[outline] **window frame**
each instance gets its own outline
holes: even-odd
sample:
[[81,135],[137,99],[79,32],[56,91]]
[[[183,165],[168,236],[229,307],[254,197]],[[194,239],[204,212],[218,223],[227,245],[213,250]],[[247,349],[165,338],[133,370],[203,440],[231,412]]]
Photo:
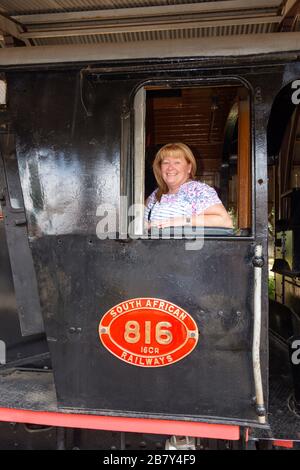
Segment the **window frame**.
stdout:
[[[230,235],[226,236],[218,235],[205,235],[205,239],[230,240],[255,240],[255,181],[254,122],[253,90],[251,84],[246,80],[241,77],[231,76],[226,77],[206,77],[187,79],[182,78],[166,79],[150,79],[140,82],[133,90],[131,96],[131,103],[130,107],[133,119],[133,125],[131,129],[131,147],[132,151],[126,156],[130,157],[133,163],[132,179],[129,185],[133,187],[132,196],[130,202],[134,207],[145,203],[144,195],[145,191],[145,141],[146,97],[147,87],[157,87],[157,89],[216,87],[242,86],[248,91],[250,110],[250,165],[251,173],[250,177],[251,187],[251,193],[250,197],[251,207],[251,231],[249,235]],[[144,217],[144,210],[141,215],[135,209],[132,215],[134,220],[133,231],[127,234],[132,238],[152,239],[151,235],[142,232]],[[153,239],[169,239],[177,237],[168,237],[158,236]],[[199,238],[203,236],[203,229],[201,233],[194,238]],[[181,240],[187,240],[183,236]],[[121,214],[121,219],[124,219]]]

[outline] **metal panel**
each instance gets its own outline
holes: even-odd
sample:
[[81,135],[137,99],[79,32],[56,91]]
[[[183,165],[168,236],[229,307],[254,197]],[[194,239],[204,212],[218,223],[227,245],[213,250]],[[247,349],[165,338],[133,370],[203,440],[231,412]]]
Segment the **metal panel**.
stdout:
[[22,335],[27,336],[43,332],[44,331],[43,320],[41,315],[36,278],[33,262],[28,240],[27,224],[24,207],[23,196],[19,176],[18,165],[15,150],[14,134],[2,134],[0,141],[3,166],[0,170],[5,174],[6,186],[1,188],[5,196],[5,200],[2,204],[5,217],[5,225],[7,237],[7,241],[15,290],[16,300]]
[[10,261],[4,224],[4,220],[0,220],[0,312],[0,343],[5,344],[5,362],[1,364],[1,356],[0,359],[1,368],[6,368],[10,366],[19,366],[27,364],[33,364],[37,362],[42,362],[42,358],[48,353],[48,349],[46,339],[44,335],[38,335],[27,337],[22,336],[20,328],[20,322],[18,316],[17,306]]
[[[1,9],[10,15],[21,14],[26,14],[36,12],[55,12],[60,11],[62,12],[78,10],[101,9],[124,8],[149,6],[164,5],[189,4],[194,3],[212,3],[212,0],[22,0],[22,3],[18,0],[1,0]],[[273,2],[280,3],[279,0],[273,0]]]

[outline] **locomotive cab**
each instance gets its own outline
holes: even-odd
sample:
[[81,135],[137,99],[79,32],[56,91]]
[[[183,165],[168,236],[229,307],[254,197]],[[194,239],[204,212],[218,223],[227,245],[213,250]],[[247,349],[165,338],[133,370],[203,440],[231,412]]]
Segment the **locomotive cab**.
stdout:
[[[282,86],[300,75],[299,66],[287,52],[280,57],[282,63],[264,57],[206,58],[206,67],[195,52],[191,58],[183,51],[179,63],[171,59],[167,50],[161,59],[150,57],[123,59],[117,50],[114,57],[82,63],[66,62],[3,67],[2,79],[7,84],[8,98],[1,112],[1,204],[4,217],[1,228],[7,244],[6,261],[15,308],[9,315],[19,322],[19,351],[30,341],[30,353],[22,359],[22,370],[9,350],[5,365],[0,366],[0,419],[12,421],[13,411],[22,408],[26,422],[57,425],[173,435],[239,440],[243,428],[255,429],[253,436],[270,436],[268,413],[269,382],[268,329],[268,147],[267,127],[274,101]],[[198,164],[196,179],[214,187],[233,221],[233,230],[220,227],[174,228],[150,233],[144,230],[144,203],[156,186],[151,167],[155,154],[162,145],[173,141],[186,143],[192,148]],[[4,324],[9,312],[4,305],[1,311]],[[20,390],[29,390],[20,401]],[[270,84],[270,69],[275,79]],[[47,410],[47,417],[37,414]],[[10,395],[11,388],[19,392]]]

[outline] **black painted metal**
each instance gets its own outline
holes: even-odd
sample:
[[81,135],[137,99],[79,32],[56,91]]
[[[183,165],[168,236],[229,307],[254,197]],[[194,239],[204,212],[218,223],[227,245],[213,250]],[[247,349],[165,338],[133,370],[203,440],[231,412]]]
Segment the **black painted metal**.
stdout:
[[[250,243],[238,244],[231,242],[207,241],[200,252],[185,252],[183,240],[136,241],[126,245],[113,241],[103,241],[91,236],[89,244],[84,236],[63,236],[59,245],[54,237],[39,239],[32,247],[39,279],[43,278],[45,269],[51,274],[47,279],[47,289],[57,294],[50,304],[47,296],[41,298],[42,304],[47,310],[46,328],[50,332],[49,345],[52,356],[59,406],[96,410],[121,410],[133,412],[182,416],[218,416],[222,418],[238,418],[255,421],[255,412],[252,406],[253,390],[251,364],[251,315],[253,287]],[[102,315],[112,306],[123,300],[140,296],[147,296],[167,299],[184,307],[197,322],[200,332],[199,344],[195,352],[176,365],[157,369],[138,368],[122,362],[103,349],[99,341],[97,329]],[[224,279],[224,269],[215,269],[221,263],[228,268],[231,275]],[[235,270],[236,256],[245,261],[239,271]],[[79,281],[77,276],[78,266],[84,267],[84,275]],[[238,293],[243,289],[247,289],[247,295],[242,297]],[[193,282],[191,282],[191,263],[193,267]],[[72,288],[73,282],[77,282],[77,289]],[[134,395],[140,399],[131,400]],[[169,252],[177,255],[170,257]]]
[[168,436],[134,433],[126,433],[80,429],[33,425],[11,422],[13,423],[0,423],[0,450],[105,450],[162,450],[164,449],[166,440]]
[[22,335],[27,336],[44,332],[43,318],[40,309],[36,278],[32,257],[28,242],[27,223],[24,207],[23,197],[18,168],[15,145],[15,135],[9,132],[0,133],[0,149],[2,160],[2,165],[0,165],[0,169],[3,173],[2,180],[5,186],[1,185],[0,192],[4,195],[2,203],[4,216],[4,221],[7,234],[7,242],[12,270],[17,305]]
[[[142,71],[129,64],[126,69],[99,72],[93,85],[80,94],[79,70],[31,72],[21,71],[8,73],[10,115],[17,137],[17,155],[28,226],[28,234],[37,276],[42,312],[52,358],[59,407],[113,414],[178,417],[182,419],[211,419],[221,421],[258,423],[253,402],[254,391],[251,353],[254,281],[252,260],[256,243],[262,243],[263,253],[267,254],[267,124],[274,98],[283,86],[300,75],[299,64],[254,67],[254,59],[249,67],[223,68],[220,60],[218,70],[193,65],[192,70],[188,63],[170,63],[167,70],[145,66]],[[98,204],[111,204],[119,211],[120,186],[123,194],[133,190],[130,140],[124,137],[124,109],[129,109],[133,118],[132,100],[135,90],[145,82],[183,85],[227,82],[238,78],[250,87],[252,104],[253,236],[228,240],[206,239],[202,251],[185,251],[183,240],[134,240],[129,243],[112,240],[99,240],[95,235],[98,219],[96,215]],[[174,365],[158,369],[142,369],[123,363],[107,352],[100,344],[97,328],[102,315],[112,306],[126,299],[147,296],[162,298],[178,304],[192,315],[200,330],[199,344],[193,353]],[[261,356],[265,401],[268,397],[267,304],[267,265],[263,267]],[[84,79],[95,78],[90,70]],[[123,146],[127,148],[125,156],[119,152]]]
[[18,313],[10,262],[4,225],[4,221],[0,219],[0,340],[4,342],[5,346],[5,359],[0,366],[1,370],[12,366],[41,367],[45,366],[50,367],[48,345],[44,334],[40,334],[24,337],[21,333]]
[[291,440],[300,442],[300,415],[295,412],[294,408],[294,393],[292,375],[290,369],[288,347],[274,335],[271,332],[270,337],[270,380],[269,384],[270,388],[269,415],[270,430],[258,429],[253,429],[251,433],[251,438],[256,439]]

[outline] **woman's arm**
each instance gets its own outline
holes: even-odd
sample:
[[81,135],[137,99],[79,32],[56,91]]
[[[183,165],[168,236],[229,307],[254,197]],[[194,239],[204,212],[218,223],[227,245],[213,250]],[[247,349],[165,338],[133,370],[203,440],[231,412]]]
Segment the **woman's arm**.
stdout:
[[188,225],[193,226],[220,227],[229,228],[233,228],[233,226],[231,218],[223,205],[218,203],[211,206],[207,209],[201,214],[194,215],[190,217],[181,217],[171,218],[167,220],[152,222],[151,225],[159,228],[174,226],[184,226]]
[[223,205],[224,204],[214,204],[204,211],[204,213],[192,217],[192,225],[199,226],[216,227],[233,228],[232,220],[230,216]]

